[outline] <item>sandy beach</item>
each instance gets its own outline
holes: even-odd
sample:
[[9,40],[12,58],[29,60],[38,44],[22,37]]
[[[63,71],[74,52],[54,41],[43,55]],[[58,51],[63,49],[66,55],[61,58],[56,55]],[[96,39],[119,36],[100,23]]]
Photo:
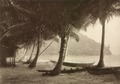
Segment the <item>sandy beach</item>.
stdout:
[[18,64],[17,65],[15,68],[11,67],[4,68],[0,68],[0,84],[120,84],[120,81],[113,75],[115,74],[107,75],[92,75],[90,74],[86,71],[74,73],[66,74],[61,74],[57,76],[43,76],[43,73],[39,72],[36,71],[39,70],[49,70],[53,69],[55,65],[49,62],[40,62],[38,63],[36,68],[32,69],[27,68],[28,65],[24,65],[20,63]]

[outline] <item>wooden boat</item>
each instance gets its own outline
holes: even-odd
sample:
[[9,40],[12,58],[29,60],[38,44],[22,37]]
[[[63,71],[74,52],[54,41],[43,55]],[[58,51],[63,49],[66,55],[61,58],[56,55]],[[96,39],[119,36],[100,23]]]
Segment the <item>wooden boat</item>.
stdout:
[[72,69],[64,69],[60,72],[63,73],[72,73],[85,71],[85,69],[83,68],[79,69],[79,68],[74,69],[70,68]]
[[[79,68],[74,69],[70,68],[72,69],[64,69],[60,72],[63,73],[72,73],[85,71],[85,69],[83,68],[79,69]],[[53,70],[36,70],[39,72],[44,72],[49,73]]]
[[95,66],[91,67],[84,67],[88,72],[89,73],[95,75],[103,75],[112,74],[116,71],[113,70],[116,69],[120,68],[120,67],[108,67],[98,68]]
[[[63,62],[63,65],[66,66],[75,67],[79,67],[90,66],[94,64],[96,62],[90,63],[75,63],[67,62]],[[51,62],[56,64],[58,62],[51,60],[50,59]]]
[[51,72],[53,70],[36,70],[39,72]]

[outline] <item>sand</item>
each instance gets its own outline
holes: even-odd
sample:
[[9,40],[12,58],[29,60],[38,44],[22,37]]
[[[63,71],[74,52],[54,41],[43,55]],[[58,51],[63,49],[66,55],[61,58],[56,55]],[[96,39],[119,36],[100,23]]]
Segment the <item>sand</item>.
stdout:
[[21,63],[17,64],[17,66],[15,68],[11,67],[4,68],[0,68],[0,84],[120,84],[120,81],[113,75],[115,74],[107,75],[92,75],[90,74],[86,71],[74,73],[66,74],[61,74],[57,76],[45,76],[41,75],[44,73],[40,72],[37,72],[38,69],[42,69],[49,70],[53,69],[55,65],[49,62],[41,62],[37,64],[36,68],[32,69],[28,69],[27,66],[29,65],[24,65]]

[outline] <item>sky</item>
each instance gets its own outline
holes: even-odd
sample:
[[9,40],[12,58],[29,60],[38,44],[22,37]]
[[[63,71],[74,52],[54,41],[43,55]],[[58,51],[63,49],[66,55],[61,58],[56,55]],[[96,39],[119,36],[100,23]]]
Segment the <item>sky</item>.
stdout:
[[[110,49],[113,55],[114,54],[120,54],[120,17],[113,17],[113,19],[112,17],[108,23],[106,20],[106,27],[105,25],[106,29],[104,30],[106,30],[105,39],[105,43],[106,47],[108,45],[110,45]],[[97,24],[91,25],[88,27],[86,32],[85,32],[81,30],[80,32],[92,39],[100,43],[101,43],[101,35],[102,29],[101,31],[102,27],[101,25],[98,20],[96,23]]]

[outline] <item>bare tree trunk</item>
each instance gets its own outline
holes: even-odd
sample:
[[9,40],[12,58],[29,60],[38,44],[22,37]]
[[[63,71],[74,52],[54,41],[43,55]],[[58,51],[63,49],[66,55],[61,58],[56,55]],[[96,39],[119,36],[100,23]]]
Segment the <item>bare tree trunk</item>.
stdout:
[[35,43],[34,43],[31,54],[29,58],[25,63],[25,64],[29,64],[31,61],[33,54],[35,47]]
[[97,67],[104,67],[105,66],[104,63],[104,48],[105,36],[105,20],[102,24],[102,34],[101,45],[100,58],[100,59],[98,63]]
[[[36,55],[33,61],[30,63],[29,68],[33,68],[37,66],[36,65],[39,55],[41,45],[42,47],[42,38],[41,38],[40,37],[38,34],[38,36],[37,49]],[[41,39],[41,42],[40,40]]]
[[[65,58],[67,47],[68,40],[69,36],[66,36],[65,33],[63,37],[61,37],[61,45],[60,49],[59,58],[57,64],[53,70],[50,75],[54,75],[52,76],[59,75],[61,73],[62,65]],[[69,31],[69,33],[70,33],[70,32]]]

